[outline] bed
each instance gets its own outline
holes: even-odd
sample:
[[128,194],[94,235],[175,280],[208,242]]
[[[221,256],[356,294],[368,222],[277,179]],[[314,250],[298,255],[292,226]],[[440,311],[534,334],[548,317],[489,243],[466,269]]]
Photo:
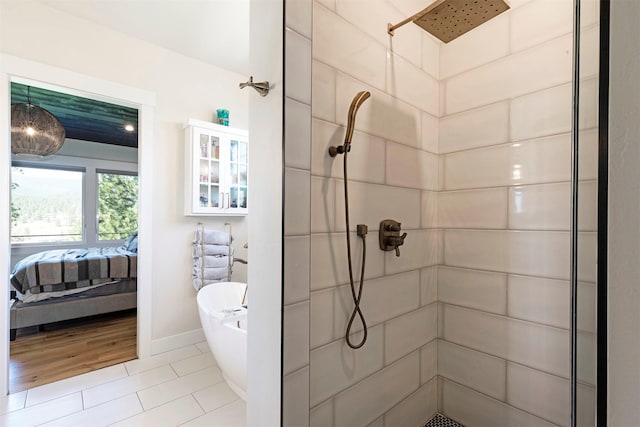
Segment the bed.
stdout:
[[65,249],[41,252],[28,256],[17,263],[10,276],[10,282],[15,295],[10,311],[10,339],[15,340],[17,329],[90,316],[135,308],[137,299],[137,233],[133,233],[122,246],[113,247]]

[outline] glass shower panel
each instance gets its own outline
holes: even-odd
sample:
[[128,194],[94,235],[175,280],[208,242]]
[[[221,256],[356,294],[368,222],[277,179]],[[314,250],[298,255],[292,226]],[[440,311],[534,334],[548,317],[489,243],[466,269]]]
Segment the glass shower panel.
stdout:
[[596,302],[597,272],[598,178],[598,147],[599,29],[599,0],[581,0],[580,9],[581,28],[579,41],[580,67],[579,73],[578,148],[579,178],[577,183],[578,195],[577,288],[577,344],[575,364],[577,373],[576,408],[576,425],[581,426],[594,426],[596,413],[596,337],[597,329]]

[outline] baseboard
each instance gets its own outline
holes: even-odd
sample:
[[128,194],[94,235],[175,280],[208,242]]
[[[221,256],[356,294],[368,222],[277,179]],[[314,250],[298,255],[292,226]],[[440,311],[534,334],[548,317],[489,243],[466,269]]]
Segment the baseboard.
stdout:
[[198,329],[175,335],[152,340],[151,347],[151,354],[154,355],[183,347],[205,341],[205,336],[202,327]]

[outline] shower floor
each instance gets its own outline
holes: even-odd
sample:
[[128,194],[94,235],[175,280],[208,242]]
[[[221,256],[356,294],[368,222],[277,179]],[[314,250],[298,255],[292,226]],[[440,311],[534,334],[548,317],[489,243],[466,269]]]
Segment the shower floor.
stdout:
[[430,419],[424,427],[464,427],[464,426],[440,414],[436,414],[433,418]]

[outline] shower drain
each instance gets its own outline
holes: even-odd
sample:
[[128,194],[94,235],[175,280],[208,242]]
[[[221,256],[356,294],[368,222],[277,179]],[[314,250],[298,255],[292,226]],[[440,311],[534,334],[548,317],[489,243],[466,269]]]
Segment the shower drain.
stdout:
[[433,418],[430,419],[424,427],[464,427],[464,426],[440,414],[436,414]]

